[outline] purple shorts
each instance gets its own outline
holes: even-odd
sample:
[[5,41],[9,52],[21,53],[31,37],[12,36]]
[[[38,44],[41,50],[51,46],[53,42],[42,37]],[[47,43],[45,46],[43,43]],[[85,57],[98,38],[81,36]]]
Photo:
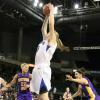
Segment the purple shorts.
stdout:
[[31,93],[27,93],[23,94],[22,93],[18,93],[17,96],[17,100],[32,100],[32,94]]

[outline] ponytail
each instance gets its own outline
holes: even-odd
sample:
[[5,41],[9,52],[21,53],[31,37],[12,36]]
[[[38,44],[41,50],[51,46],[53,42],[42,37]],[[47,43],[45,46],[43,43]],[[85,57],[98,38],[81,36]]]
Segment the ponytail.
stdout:
[[59,38],[58,40],[57,38],[57,48],[61,50],[62,51],[70,52],[68,51],[70,51],[69,47],[66,47]]
[[58,32],[54,31],[56,35],[56,40],[57,38],[56,42],[57,40],[57,48],[61,50],[62,51],[70,52],[68,51],[70,51],[69,47],[68,47],[64,45],[59,37],[59,36]]

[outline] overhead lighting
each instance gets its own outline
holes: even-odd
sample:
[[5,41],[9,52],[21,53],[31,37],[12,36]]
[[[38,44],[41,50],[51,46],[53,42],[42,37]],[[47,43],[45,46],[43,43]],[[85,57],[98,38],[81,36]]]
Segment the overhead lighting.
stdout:
[[77,72],[77,69],[73,69],[73,72]]
[[37,3],[34,3],[34,7],[37,7]]
[[79,4],[75,4],[74,7],[76,9],[80,8],[79,7]]
[[93,0],[96,1],[100,1],[100,0]]
[[42,8],[43,7],[43,3],[41,3],[43,2],[39,3],[39,7]]
[[88,8],[89,6],[88,7],[88,2],[85,2],[84,4],[84,8]]
[[57,14],[58,12],[58,7],[55,7],[54,10],[54,14]]
[[39,0],[35,0],[33,6],[36,7],[37,7],[37,6],[39,2]]
[[39,2],[39,0],[35,0],[34,2],[38,4]]

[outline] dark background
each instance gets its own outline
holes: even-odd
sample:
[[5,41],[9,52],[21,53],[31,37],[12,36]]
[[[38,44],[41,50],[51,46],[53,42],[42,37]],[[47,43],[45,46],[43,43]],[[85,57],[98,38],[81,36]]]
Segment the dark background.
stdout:
[[[97,49],[89,50],[75,50],[72,48],[77,47],[87,47],[100,46],[100,27],[99,29],[100,21],[100,13],[99,2],[98,4],[91,0],[90,1],[84,0],[53,0],[52,2],[55,6],[62,5],[58,13],[55,17],[55,28],[60,35],[60,37],[62,41],[65,45],[70,47],[70,52],[61,52],[61,51],[57,49],[52,60],[52,65],[51,65],[53,72],[52,84],[58,88],[58,92],[60,92],[64,91],[67,85],[64,78],[65,74],[66,71],[71,70],[74,68],[78,68],[83,67],[88,71],[88,75],[94,84],[97,88],[99,93],[100,87],[99,88],[100,64],[100,48],[96,50]],[[33,1],[29,0],[0,0],[0,69],[2,74],[0,75],[2,76],[6,78],[8,81],[12,79],[12,77],[19,69],[18,65],[22,62],[34,63],[34,59],[38,43],[42,40],[41,29],[42,24],[43,22],[44,16],[42,12],[42,7],[41,9],[37,7],[36,8],[32,6],[32,2],[34,2],[34,0]],[[80,8],[76,11],[73,6],[75,2],[80,4]],[[39,0],[45,4],[50,1],[46,0]],[[88,2],[88,7],[84,8],[85,1],[86,2]],[[9,73],[7,77],[5,77],[7,73]],[[61,87],[63,83],[63,90]],[[9,79],[7,78],[10,77]]]

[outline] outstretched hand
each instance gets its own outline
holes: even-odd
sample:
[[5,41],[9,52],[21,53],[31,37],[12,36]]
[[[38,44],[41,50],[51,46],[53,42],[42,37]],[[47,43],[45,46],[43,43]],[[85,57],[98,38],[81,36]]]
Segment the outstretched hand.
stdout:
[[54,13],[54,8],[53,4],[49,3],[48,2],[48,6],[50,10],[50,15],[53,15]]

